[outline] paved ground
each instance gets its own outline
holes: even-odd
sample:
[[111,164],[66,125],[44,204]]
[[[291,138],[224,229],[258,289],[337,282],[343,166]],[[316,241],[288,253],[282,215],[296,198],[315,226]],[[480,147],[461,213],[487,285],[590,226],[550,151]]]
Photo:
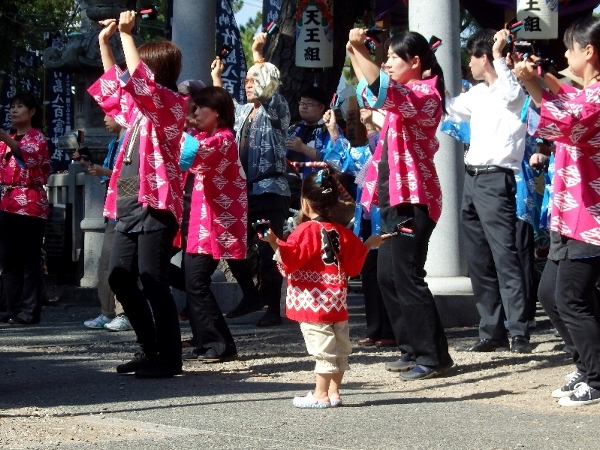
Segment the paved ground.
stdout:
[[[537,347],[532,355],[516,356],[509,353],[474,355],[451,353],[458,365],[444,378],[405,383],[383,369],[383,362],[393,359],[397,352],[356,347],[343,391],[345,407],[325,410],[299,410],[292,407],[291,397],[307,392],[313,380],[313,364],[307,355],[297,325],[291,322],[268,330],[254,328],[258,313],[230,322],[239,345],[240,360],[212,366],[185,362],[185,375],[169,380],[141,380],[116,374],[113,368],[135,350],[133,332],[117,333],[85,330],[81,322],[98,314],[98,306],[64,301],[44,309],[43,323],[34,327],[0,326],[0,448],[147,449],[198,448],[223,449],[472,449],[507,449],[524,448],[547,449],[588,449],[600,447],[597,430],[600,404],[573,410],[558,407],[549,395],[571,368],[546,318],[540,317],[532,339]],[[361,295],[351,296],[351,336],[357,340],[365,330]],[[475,338],[475,329],[447,330],[452,345]],[[189,326],[183,324],[183,335],[189,335]]]

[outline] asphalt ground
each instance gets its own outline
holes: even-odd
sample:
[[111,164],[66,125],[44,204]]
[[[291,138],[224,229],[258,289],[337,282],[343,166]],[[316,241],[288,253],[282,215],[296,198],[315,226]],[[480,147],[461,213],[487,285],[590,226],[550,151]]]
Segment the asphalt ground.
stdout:
[[[42,323],[33,327],[0,324],[0,448],[71,449],[398,449],[587,449],[600,448],[598,425],[600,404],[574,409],[557,407],[548,394],[562,376],[572,370],[565,355],[555,349],[561,344],[552,334],[546,317],[539,316],[534,355],[483,355],[473,362],[453,353],[457,366],[444,377],[416,382],[399,382],[396,375],[384,371],[383,364],[399,354],[392,349],[356,348],[343,392],[345,407],[303,411],[292,406],[292,397],[305,394],[314,381],[312,360],[307,356],[297,323],[287,321],[280,327],[263,329],[253,326],[260,313],[229,321],[240,352],[239,361],[220,364],[184,363],[184,375],[165,380],[142,380],[116,374],[114,367],[136,351],[134,332],[115,333],[84,329],[82,322],[99,314],[99,306],[86,302],[66,302],[44,307]],[[361,294],[352,294],[349,299],[351,318],[351,337],[355,340],[363,336],[365,325]],[[472,340],[478,335],[474,327],[446,330],[451,344]],[[182,336],[189,336],[189,326],[182,322]]]

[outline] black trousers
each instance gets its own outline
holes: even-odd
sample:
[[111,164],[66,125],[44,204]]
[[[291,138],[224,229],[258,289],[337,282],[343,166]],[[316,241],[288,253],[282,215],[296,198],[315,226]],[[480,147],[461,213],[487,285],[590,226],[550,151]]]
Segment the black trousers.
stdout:
[[[181,338],[177,308],[169,287],[169,268],[172,251],[172,244],[176,231],[176,227],[171,227],[149,232],[135,233],[123,233],[116,230],[109,266],[109,285],[121,303],[135,331],[139,343],[149,358],[158,357],[163,361],[176,367],[181,367],[182,361]],[[143,287],[143,291],[138,288],[138,277]]]
[[534,320],[535,316],[537,300],[537,287],[538,283],[535,271],[535,247],[534,230],[532,225],[522,220],[516,220],[516,238],[515,242],[519,259],[523,270],[527,317],[528,320]]
[[361,274],[361,280],[363,291],[365,306],[365,314],[367,326],[366,333],[366,337],[374,339],[395,339],[390,321],[377,280],[377,270],[378,250],[371,250],[367,255]]
[[226,322],[215,298],[210,288],[212,275],[216,269],[219,261],[214,259],[211,255],[201,254],[189,254],[184,254],[185,262],[186,299],[190,317],[190,324],[193,334],[193,342],[197,350],[213,348],[218,355],[230,355],[236,353],[236,345]]
[[7,309],[7,316],[18,317],[29,322],[39,322],[43,300],[42,248],[45,226],[47,221],[44,219],[0,211],[0,269]]
[[[283,278],[273,258],[274,252],[269,243],[258,240],[259,274],[260,295],[268,306],[267,313],[280,316],[280,310],[281,290]],[[271,221],[271,228],[276,235],[281,237],[288,212],[287,209],[268,209],[268,205],[262,205],[262,208],[255,205],[249,205],[248,222],[248,244],[257,241],[256,232],[251,224],[263,219]],[[247,286],[247,281],[243,281],[250,272],[249,265],[247,260],[229,260],[227,261],[232,273],[238,282],[242,280]],[[251,195],[249,201],[256,201]],[[247,288],[250,296],[251,291]],[[244,291],[244,286],[240,285]]]
[[527,324],[527,310],[522,269],[515,244],[516,210],[516,188],[514,175],[502,172],[482,174],[475,176],[465,175],[461,213],[468,267],[477,307],[480,316],[479,335],[480,339],[506,339],[506,330],[503,323],[505,315],[511,336],[529,336]]
[[392,326],[395,338],[401,350],[415,356],[417,364],[432,366],[446,365],[450,360],[445,333],[433,297],[424,278],[426,274],[424,267],[426,262],[429,240],[436,223],[429,217],[426,206],[420,205],[403,204],[396,207],[381,209],[382,221],[386,222],[388,229],[392,228],[394,224],[410,217],[414,217],[416,224],[416,232],[414,237],[398,235],[386,239],[379,248],[377,276],[383,298]]
[[595,287],[600,275],[600,257],[573,260],[569,259],[557,261],[547,260],[540,283],[538,294],[539,300],[551,321],[565,342],[572,350],[573,360],[578,370],[587,375],[587,384],[596,389],[600,389],[600,310],[595,294]]

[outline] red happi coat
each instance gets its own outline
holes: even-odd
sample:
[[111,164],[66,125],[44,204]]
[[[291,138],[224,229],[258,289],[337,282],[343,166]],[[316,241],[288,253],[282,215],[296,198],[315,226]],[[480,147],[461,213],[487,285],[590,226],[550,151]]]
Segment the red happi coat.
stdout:
[[194,186],[192,191],[190,217],[186,252],[193,254],[210,254],[215,259],[246,259],[248,207],[246,177],[239,159],[238,150],[232,130],[221,128],[213,136],[207,137],[207,132],[200,132],[195,137],[200,143],[196,157],[189,170],[195,174]]
[[[19,147],[23,155],[24,162],[20,164],[14,156],[6,161],[5,156],[10,150],[6,143],[0,141],[0,184],[3,192],[0,202],[0,210],[5,212],[46,219],[48,218],[49,210],[48,198],[45,189],[51,169],[46,137],[39,130],[31,128],[22,138],[19,142]],[[11,134],[11,138],[15,139],[15,134]]]
[[378,165],[381,159],[384,142],[387,142],[388,165],[390,170],[389,181],[389,191],[390,207],[403,203],[422,204],[427,205],[430,218],[437,222],[441,214],[442,202],[441,188],[433,158],[439,147],[439,143],[435,135],[442,115],[442,106],[440,94],[436,88],[437,77],[417,81],[410,85],[402,85],[391,80],[385,73],[381,72],[379,93],[357,92],[373,107],[387,111],[379,141],[366,175],[361,202],[369,211],[371,204],[378,205]]
[[[299,225],[285,241],[278,240],[280,266],[287,277],[286,316],[291,319],[300,322],[339,322],[348,320],[347,301],[347,277],[359,275],[369,251],[350,230],[337,223],[321,222],[312,220]],[[325,232],[330,237],[325,239]]]
[[567,237],[595,245],[600,245],[600,84],[598,82],[579,91],[571,86],[563,84],[556,96],[548,92],[543,93],[540,121],[534,135],[556,142],[555,164],[553,186],[552,210],[550,228]]
[[[116,65],[101,76],[88,90],[105,113],[127,129],[123,142],[127,144],[131,131],[131,127],[137,118],[141,117],[139,140],[139,165],[140,185],[138,200],[143,206],[172,212],[178,221],[181,221],[183,205],[183,185],[182,176],[179,166],[180,142],[185,122],[186,108],[186,97],[156,83],[152,71],[141,61],[133,73],[128,78],[128,72],[123,73]],[[117,158],[107,192],[104,215],[116,220],[116,187],[126,151],[121,150]]]

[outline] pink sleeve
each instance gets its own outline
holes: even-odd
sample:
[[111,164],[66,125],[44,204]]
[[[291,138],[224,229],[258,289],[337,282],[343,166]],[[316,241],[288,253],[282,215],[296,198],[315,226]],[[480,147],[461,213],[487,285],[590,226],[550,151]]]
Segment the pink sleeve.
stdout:
[[[220,162],[226,159],[226,155],[233,150],[231,146],[235,147],[235,139],[230,131],[222,129],[218,131],[212,136],[205,138],[206,133],[200,133],[194,138],[198,139],[200,144],[195,158],[189,170],[195,173],[207,172],[218,168]],[[234,150],[237,152],[237,148]]]
[[600,116],[600,85],[596,84],[590,88],[586,88],[580,91],[568,85],[562,85],[557,95],[544,91],[542,97],[542,103],[540,113],[540,119],[535,133],[540,137],[552,140],[567,145],[580,147],[584,144],[588,144],[597,148],[600,144],[598,137],[599,132],[598,123]]
[[437,77],[434,77],[416,82],[410,85],[406,85],[395,82],[385,73],[381,71],[379,82],[379,88],[377,93],[368,90],[373,93],[373,98],[370,102],[370,106],[375,109],[381,109],[393,112],[400,116],[405,120],[415,122],[419,121],[421,126],[433,126],[437,127],[441,113],[441,98],[436,86]]
[[128,93],[139,110],[153,123],[157,133],[161,135],[174,147],[178,147],[180,138],[184,127],[186,108],[186,97],[179,94],[155,82],[153,73],[144,62],[140,62],[133,73],[125,82],[123,90]]
[[88,92],[94,99],[104,112],[122,126],[128,128],[128,115],[123,111],[126,111],[124,93],[123,94],[120,78],[123,73],[117,65],[115,65],[101,76],[99,79],[88,88]]

